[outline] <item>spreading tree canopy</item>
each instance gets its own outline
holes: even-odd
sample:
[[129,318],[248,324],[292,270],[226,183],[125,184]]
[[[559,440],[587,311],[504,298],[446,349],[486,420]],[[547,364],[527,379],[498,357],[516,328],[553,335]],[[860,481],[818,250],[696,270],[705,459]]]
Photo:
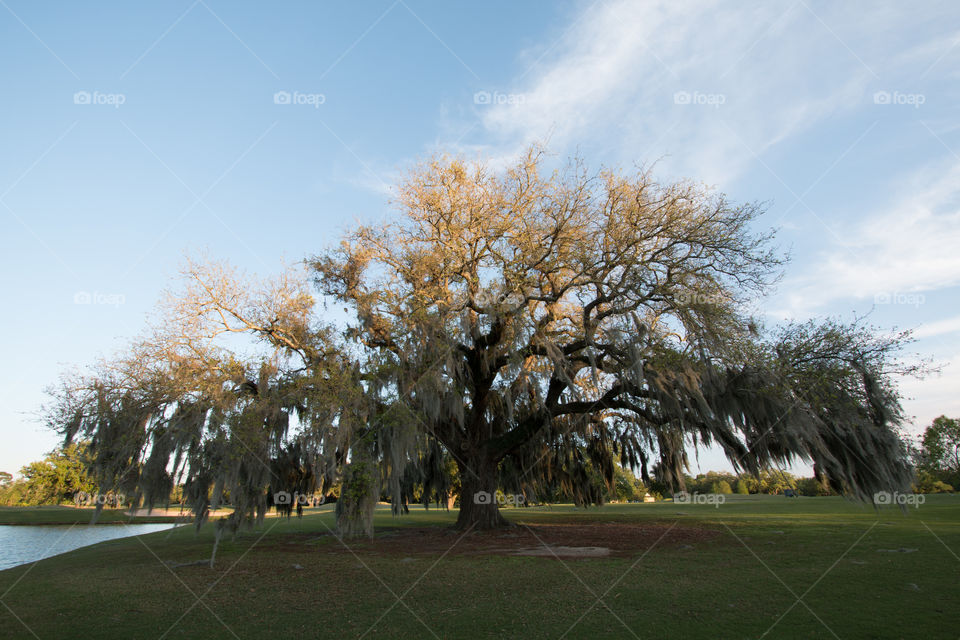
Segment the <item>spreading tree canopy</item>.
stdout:
[[529,496],[558,485],[590,503],[588,462],[612,480],[614,456],[648,474],[647,463],[655,455],[661,481],[681,486],[688,446],[719,445],[736,468],[754,472],[799,458],[812,461],[825,479],[860,499],[910,481],[910,471],[894,428],[902,416],[891,380],[892,355],[904,337],[879,338],[859,324],[791,325],[765,335],[743,309],[772,284],[782,263],[771,245],[771,234],[755,231],[760,206],[734,203],[692,182],[658,183],[649,172],[589,174],[579,163],[546,174],[543,154],[534,148],[514,165],[499,173],[482,164],[440,157],[413,169],[399,188],[399,216],[383,224],[358,227],[336,248],[312,261],[321,292],[351,306],[357,320],[347,334],[392,364],[388,384],[415,413],[424,431],[441,443],[457,462],[463,487],[458,527],[495,527],[504,523],[491,497],[500,485]]
[[[548,173],[544,154],[534,148],[504,171],[443,156],[415,167],[399,186],[397,216],[381,224],[355,227],[340,245],[271,280],[253,280],[215,263],[187,263],[183,286],[166,296],[159,322],[125,353],[63,383],[48,410],[49,423],[70,438],[89,440],[95,481],[104,490],[115,488],[149,505],[162,500],[174,482],[182,483],[200,523],[226,494],[234,510],[221,529],[259,521],[278,491],[296,493],[342,485],[337,519],[343,534],[369,534],[373,507],[384,491],[400,513],[415,483],[425,496],[445,497],[460,482],[459,528],[505,525],[494,500],[499,488],[531,500],[548,495],[571,495],[580,505],[603,501],[596,475],[613,484],[616,461],[681,490],[689,450],[719,445],[736,469],[755,473],[800,459],[812,462],[823,482],[860,499],[908,485],[911,475],[896,429],[903,416],[891,375],[915,372],[894,357],[908,336],[880,334],[859,321],[792,324],[765,330],[745,310],[777,280],[783,262],[772,245],[772,233],[758,231],[759,204],[736,204],[694,182],[658,183],[648,171],[590,173],[578,162]],[[326,302],[347,309],[346,322],[327,320],[310,287],[309,275]]]

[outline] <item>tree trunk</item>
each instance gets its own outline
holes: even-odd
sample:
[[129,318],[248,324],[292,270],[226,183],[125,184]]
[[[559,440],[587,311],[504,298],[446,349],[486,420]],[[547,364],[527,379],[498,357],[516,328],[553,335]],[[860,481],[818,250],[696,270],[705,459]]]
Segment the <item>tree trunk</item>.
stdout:
[[341,484],[341,494],[336,504],[335,512],[339,536],[349,538],[364,536],[372,539],[374,535],[373,518],[380,493],[379,472],[368,445],[362,442],[354,446],[350,463],[344,466]]
[[479,530],[486,530],[512,526],[500,514],[496,496],[498,485],[497,463],[484,456],[475,455],[464,458],[463,462],[458,462],[459,473],[461,480],[460,509],[455,528],[462,530],[473,528]]

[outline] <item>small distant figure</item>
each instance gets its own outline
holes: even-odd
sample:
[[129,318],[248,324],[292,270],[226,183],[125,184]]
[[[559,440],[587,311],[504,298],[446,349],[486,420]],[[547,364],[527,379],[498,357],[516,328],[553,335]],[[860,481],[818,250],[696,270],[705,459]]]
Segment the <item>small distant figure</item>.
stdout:
[[789,498],[794,497],[792,498],[798,497],[798,493],[793,489],[784,489],[784,495]]
[[303,512],[303,506],[302,502],[298,501],[297,500],[297,505],[296,509],[298,518],[302,518]]

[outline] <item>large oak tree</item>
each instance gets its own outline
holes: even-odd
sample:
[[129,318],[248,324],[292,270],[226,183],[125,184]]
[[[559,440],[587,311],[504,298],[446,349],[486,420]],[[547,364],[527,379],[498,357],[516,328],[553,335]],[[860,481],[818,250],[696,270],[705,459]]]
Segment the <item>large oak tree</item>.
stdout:
[[889,379],[892,357],[903,338],[880,339],[857,324],[793,325],[765,337],[743,309],[776,279],[781,262],[771,245],[771,233],[757,231],[759,205],[733,203],[693,182],[659,183],[645,170],[629,176],[612,170],[591,175],[578,163],[546,173],[544,155],[534,148],[505,171],[442,156],[414,168],[399,187],[398,216],[382,224],[356,227],[338,247],[312,260],[321,292],[351,306],[356,319],[348,334],[389,364],[382,383],[418,417],[422,430],[440,442],[458,463],[462,486],[458,526],[488,528],[505,524],[492,497],[500,487],[530,494],[549,485],[562,487],[589,502],[587,463],[611,476],[613,455],[647,473],[648,458],[656,454],[659,478],[678,487],[689,445],[719,444],[736,467],[754,471],[799,457],[814,462],[823,478],[864,499],[877,490],[904,487],[910,476],[895,428],[900,417],[898,397]]
[[372,510],[384,486],[398,513],[416,485],[442,499],[455,485],[447,463],[455,461],[461,487],[458,526],[488,528],[505,525],[494,499],[500,488],[531,500],[550,495],[571,495],[579,505],[602,502],[597,476],[613,483],[616,460],[679,490],[691,448],[718,445],[737,469],[753,472],[801,459],[813,462],[820,478],[839,490],[868,501],[875,491],[904,489],[911,476],[896,429],[903,416],[891,374],[915,372],[894,358],[907,336],[879,334],[857,322],[792,324],[765,332],[744,310],[777,279],[782,262],[771,245],[772,234],[758,230],[759,205],[735,204],[695,183],[657,183],[649,172],[589,174],[579,163],[546,173],[544,156],[535,148],[504,171],[443,157],[415,167],[400,185],[397,216],[380,225],[362,226],[348,233],[340,245],[308,263],[321,294],[353,311],[342,336],[319,310],[305,274],[294,269],[259,282],[216,263],[187,263],[183,285],[166,298],[159,322],[127,351],[63,385],[49,409],[49,423],[67,436],[90,440],[94,476],[101,487],[121,490],[148,505],[163,501],[173,482],[181,482],[200,523],[226,494],[234,510],[217,531],[261,521],[275,491],[309,492],[339,483],[338,523],[344,535],[372,534]]

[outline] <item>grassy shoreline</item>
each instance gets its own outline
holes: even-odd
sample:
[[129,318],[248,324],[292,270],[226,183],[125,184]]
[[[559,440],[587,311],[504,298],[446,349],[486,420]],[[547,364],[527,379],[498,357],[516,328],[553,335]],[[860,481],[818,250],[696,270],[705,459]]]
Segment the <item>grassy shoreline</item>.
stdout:
[[[0,572],[0,593],[4,593],[0,637],[83,637],[93,632],[104,638],[152,637],[253,638],[279,634],[316,637],[545,637],[594,638],[619,637],[750,638],[797,638],[823,637],[860,638],[950,637],[960,600],[955,585],[960,566],[960,495],[930,496],[917,510],[873,509],[836,498],[737,497],[718,507],[669,503],[614,505],[586,510],[565,506],[507,509],[507,518],[544,536],[564,525],[651,532],[641,548],[609,558],[562,559],[498,553],[503,535],[452,532],[456,511],[412,509],[411,515],[396,519],[379,509],[375,541],[339,541],[333,534],[332,505],[309,510],[303,519],[270,519],[262,527],[221,542],[214,567],[185,564],[209,557],[213,539],[212,526],[188,527],[107,542]],[[672,527],[697,537],[656,540],[656,533]],[[433,548],[406,542],[418,539],[441,541]]]
[[[0,507],[0,525],[59,525],[90,524],[96,509],[92,507],[41,506],[39,507]],[[183,517],[172,513],[157,511],[149,515],[132,515],[121,509],[112,509],[104,508],[95,524],[117,524],[122,523],[133,524],[168,523],[184,521]]]

